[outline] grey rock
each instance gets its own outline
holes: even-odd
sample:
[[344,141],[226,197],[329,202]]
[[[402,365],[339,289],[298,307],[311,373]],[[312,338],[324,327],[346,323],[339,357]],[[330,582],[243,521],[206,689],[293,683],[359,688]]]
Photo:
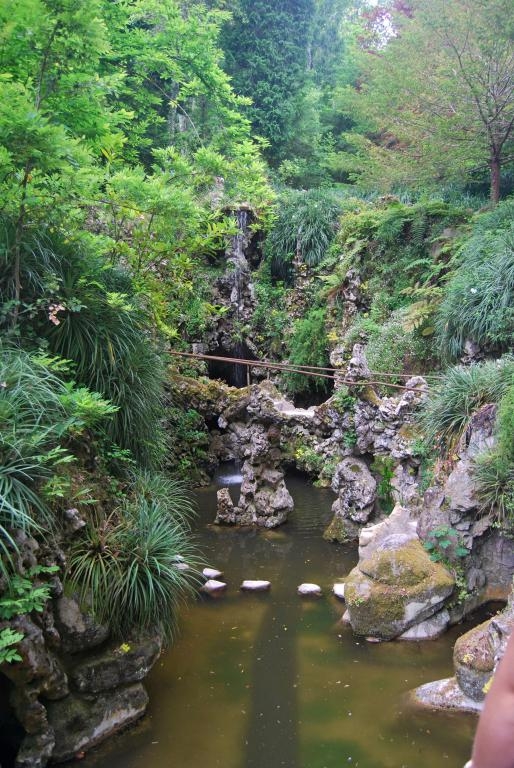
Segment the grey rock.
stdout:
[[78,604],[73,598],[62,596],[56,601],[55,608],[56,626],[61,637],[63,650],[68,653],[75,653],[99,646],[109,637],[109,626],[99,624],[89,615],[82,612]]
[[322,590],[320,586],[316,584],[312,583],[303,583],[297,587],[297,593],[301,596],[311,596],[320,597],[322,594]]
[[399,636],[399,640],[419,641],[437,638],[443,634],[449,625],[450,617],[448,610],[444,609],[433,616],[426,620],[412,626],[405,632]]
[[217,595],[225,591],[227,587],[227,584],[218,580],[210,579],[200,588],[200,591],[206,594],[211,595]]
[[80,751],[87,751],[118,731],[140,718],[146,710],[148,697],[142,685],[138,683],[130,686],[105,693],[87,695],[83,694],[70,694],[67,698],[48,704],[48,718],[55,735],[55,745],[52,756],[52,761],[61,762],[71,759]]
[[81,693],[98,693],[118,688],[144,679],[160,655],[162,645],[160,637],[156,636],[140,640],[129,640],[122,644],[112,644],[103,652],[90,657],[72,668],[69,676],[74,688]]
[[266,580],[244,580],[242,583],[240,588],[242,591],[257,592],[269,591],[271,586],[271,582]]

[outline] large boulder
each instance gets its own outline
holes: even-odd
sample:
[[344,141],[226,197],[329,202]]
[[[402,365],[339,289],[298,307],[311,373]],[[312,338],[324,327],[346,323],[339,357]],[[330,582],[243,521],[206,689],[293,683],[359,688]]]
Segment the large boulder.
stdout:
[[336,467],[332,482],[332,490],[339,495],[331,508],[334,516],[324,535],[325,539],[341,542],[356,540],[359,534],[360,527],[367,522],[373,511],[376,498],[377,483],[364,461],[354,457],[349,457],[343,459]]
[[455,670],[455,677],[428,683],[412,691],[410,695],[411,702],[418,706],[444,710],[449,708],[465,712],[481,710],[485,696],[497,664],[504,654],[508,639],[514,628],[514,596],[511,592],[508,604],[503,611],[485,622],[473,628],[458,639],[455,645],[453,658]]
[[389,640],[399,636],[415,625],[425,621],[443,608],[446,599],[453,591],[455,584],[452,574],[440,564],[432,562],[418,539],[404,541],[401,536],[394,535],[385,539],[369,557],[359,561],[359,565],[350,572],[345,584],[345,597],[352,629],[358,634]]
[[96,693],[114,689],[143,680],[153,666],[160,654],[162,645],[160,636],[155,636],[122,643],[113,643],[101,653],[90,656],[73,667],[69,675],[70,682],[76,690],[82,693]]
[[98,694],[72,694],[64,699],[47,705],[49,723],[54,732],[55,742],[52,758],[53,762],[62,762],[73,758],[82,751],[86,751],[141,717],[147,708],[148,697],[141,683]]

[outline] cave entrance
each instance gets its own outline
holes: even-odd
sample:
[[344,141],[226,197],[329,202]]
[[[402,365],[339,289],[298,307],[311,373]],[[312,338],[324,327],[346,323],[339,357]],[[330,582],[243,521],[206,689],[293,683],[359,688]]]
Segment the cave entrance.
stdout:
[[[241,363],[217,360],[207,360],[209,378],[220,379],[229,385],[239,388],[246,387],[251,381],[250,366]],[[209,356],[229,358],[232,359],[245,359],[258,361],[257,359],[244,342],[240,342],[235,349],[227,350],[221,346],[209,352]]]
[[17,719],[10,704],[10,696],[13,686],[10,680],[0,672],[0,755],[2,768],[14,768],[17,754],[20,748],[23,739],[25,735],[25,731]]

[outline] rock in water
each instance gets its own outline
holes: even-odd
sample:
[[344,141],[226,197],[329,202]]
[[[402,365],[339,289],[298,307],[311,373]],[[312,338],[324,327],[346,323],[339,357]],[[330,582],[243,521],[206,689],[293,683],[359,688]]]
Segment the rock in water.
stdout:
[[202,572],[204,577],[209,580],[219,580],[223,576],[223,572],[216,569],[209,567],[205,567]]
[[297,593],[302,596],[312,596],[319,597],[323,594],[320,586],[316,584],[312,583],[303,583],[298,586]]
[[225,591],[227,584],[223,582],[213,579],[209,579],[200,589],[203,593],[211,595],[217,595]]
[[271,586],[271,582],[266,580],[244,580],[241,585],[240,589],[243,591],[260,592],[269,590]]
[[343,583],[337,583],[333,585],[333,590],[332,588],[333,593],[338,599],[343,600],[345,599],[345,584]]

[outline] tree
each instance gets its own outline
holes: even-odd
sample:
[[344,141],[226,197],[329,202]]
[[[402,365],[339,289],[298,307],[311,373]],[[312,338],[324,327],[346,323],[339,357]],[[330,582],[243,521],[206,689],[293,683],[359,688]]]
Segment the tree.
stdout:
[[267,154],[272,164],[277,164],[285,157],[285,146],[294,129],[295,119],[295,98],[305,84],[309,35],[309,25],[314,9],[314,0],[279,0],[275,3],[268,0],[240,0],[240,11],[235,13],[232,22],[225,27],[222,42],[226,57],[226,69],[231,76],[236,92],[252,98],[252,105],[246,109],[255,132],[269,141],[271,147]]
[[[361,56],[364,72],[354,104],[370,122],[368,135],[375,146],[366,145],[378,162],[378,168],[391,174],[391,154],[400,159],[398,178],[409,183],[423,183],[429,178],[440,180],[468,179],[485,167],[489,171],[491,200],[496,203],[500,196],[501,171],[513,158],[514,140],[514,41],[512,31],[512,8],[509,0],[430,0],[415,0],[408,8],[403,2],[401,11],[390,15],[393,34],[365,50]],[[377,171],[368,164],[369,177]]]

